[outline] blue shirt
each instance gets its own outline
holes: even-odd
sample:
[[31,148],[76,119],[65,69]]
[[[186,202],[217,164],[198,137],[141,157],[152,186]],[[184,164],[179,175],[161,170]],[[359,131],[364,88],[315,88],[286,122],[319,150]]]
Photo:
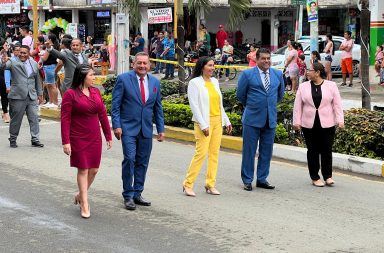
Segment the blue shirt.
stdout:
[[168,40],[167,39],[164,50],[166,50],[166,48],[170,48],[166,55],[164,56],[169,57],[174,57],[175,55],[175,47],[174,40],[172,39]]
[[145,42],[144,38],[139,38],[137,42],[140,44],[137,46],[137,52],[143,52],[144,50],[144,46]]

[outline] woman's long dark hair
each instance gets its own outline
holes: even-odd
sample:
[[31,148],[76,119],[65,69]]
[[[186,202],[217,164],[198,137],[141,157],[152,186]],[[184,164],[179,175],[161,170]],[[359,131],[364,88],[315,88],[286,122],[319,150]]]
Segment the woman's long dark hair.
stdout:
[[320,73],[320,77],[324,79],[328,78],[327,77],[327,74],[324,67],[321,63],[318,62],[314,62],[316,63],[313,63],[313,68],[315,72],[319,71]]
[[51,32],[48,36],[48,39],[52,41],[53,45],[53,48],[57,50],[60,50],[60,45],[56,35],[52,33]]
[[334,55],[335,53],[335,46],[334,42],[332,38],[332,34],[329,33],[325,36],[327,37],[330,42],[331,40],[333,47],[332,45],[332,50],[331,54]]
[[192,73],[192,78],[198,77],[202,75],[202,71],[204,67],[209,61],[213,61],[213,59],[209,57],[205,56],[204,57],[200,57],[196,63],[193,74]]
[[82,88],[85,79],[87,75],[92,69],[92,67],[88,64],[78,64],[75,70],[71,87],[73,89],[80,88],[78,87]]

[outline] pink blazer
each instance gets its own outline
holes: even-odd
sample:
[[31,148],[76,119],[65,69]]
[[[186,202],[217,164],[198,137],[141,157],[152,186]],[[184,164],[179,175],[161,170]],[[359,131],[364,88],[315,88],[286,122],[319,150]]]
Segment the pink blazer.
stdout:
[[[319,112],[319,116],[322,128],[327,128],[332,127],[340,123],[344,123],[344,117],[342,107],[340,94],[337,86],[335,82],[325,80],[321,87],[322,91],[322,99],[318,110]],[[312,128],[313,126],[316,113],[316,108],[313,101],[312,94],[311,85],[309,81],[301,84],[300,85],[296,95],[294,106],[293,117],[293,125],[299,125],[306,128]]]

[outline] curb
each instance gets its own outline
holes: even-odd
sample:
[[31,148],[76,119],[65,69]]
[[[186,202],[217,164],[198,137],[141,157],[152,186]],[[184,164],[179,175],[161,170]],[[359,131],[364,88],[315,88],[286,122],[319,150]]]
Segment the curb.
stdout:
[[[354,156],[337,153],[333,153],[333,167],[341,170],[368,175],[371,175],[380,177],[384,177],[384,161]],[[273,157],[290,161],[302,163],[307,163],[307,149],[305,148],[279,144],[274,143]],[[166,138],[180,140],[190,142],[195,142],[194,131],[189,129],[181,128],[177,127],[165,126]],[[223,135],[221,145],[221,147],[237,151],[242,151],[242,138],[238,137]],[[60,109],[54,108],[42,108],[40,110],[40,116],[55,119],[60,119]],[[156,129],[154,126],[154,134],[156,134]]]
[[[333,167],[341,170],[368,175],[371,175],[380,177],[384,177],[384,162],[380,160],[354,156],[337,153],[333,153]],[[274,143],[273,157],[276,158],[307,164],[307,149],[305,148],[298,147]],[[166,138],[176,139],[191,142],[195,142],[193,130],[175,127],[166,126]],[[238,151],[242,151],[242,137],[236,137],[223,135],[221,145],[222,148],[226,148]]]
[[40,110],[40,116],[53,119],[60,119],[61,115],[61,110],[57,108],[47,108],[41,107]]

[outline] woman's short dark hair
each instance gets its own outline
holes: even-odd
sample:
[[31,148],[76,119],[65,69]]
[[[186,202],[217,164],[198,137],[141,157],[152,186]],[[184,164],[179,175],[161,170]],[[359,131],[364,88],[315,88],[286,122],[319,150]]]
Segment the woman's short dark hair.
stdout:
[[79,64],[75,69],[72,83],[71,88],[74,89],[75,89],[82,86],[87,75],[92,69],[92,66],[88,64]]
[[303,50],[303,48],[301,43],[297,43],[297,49]]
[[43,36],[39,36],[38,39],[38,41],[42,44],[44,44],[45,41]]
[[196,63],[193,74],[192,73],[192,78],[198,77],[202,75],[202,72],[204,67],[209,61],[213,61],[213,59],[209,57],[205,56],[204,57],[200,57]]
[[320,77],[324,79],[327,77],[326,70],[325,72],[325,67],[320,63],[319,62],[315,62],[314,64],[313,62],[313,68],[315,72],[320,71]]
[[316,58],[316,59],[320,61],[321,59],[321,57],[318,51],[312,51],[311,54],[313,54]]

